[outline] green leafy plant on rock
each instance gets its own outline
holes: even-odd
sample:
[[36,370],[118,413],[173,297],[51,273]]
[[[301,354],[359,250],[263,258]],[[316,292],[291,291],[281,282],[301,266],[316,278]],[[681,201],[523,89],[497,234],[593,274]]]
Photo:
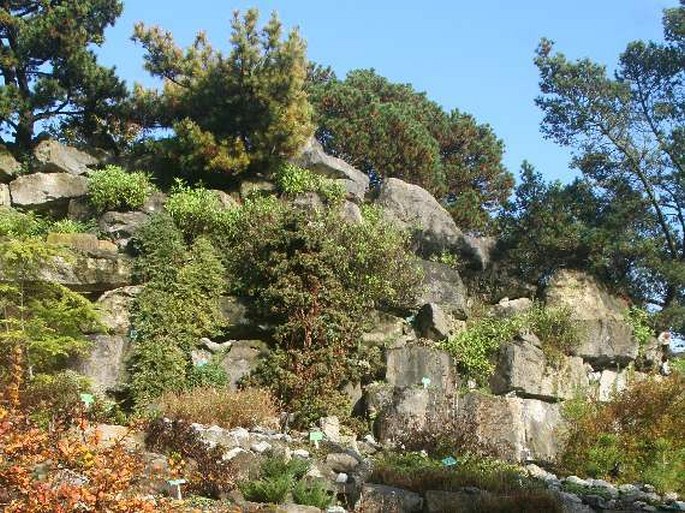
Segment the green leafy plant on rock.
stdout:
[[276,185],[281,192],[292,197],[309,192],[314,192],[319,194],[324,197],[327,201],[334,204],[339,203],[344,199],[345,191],[343,187],[332,179],[323,177],[308,170],[289,163],[281,165],[275,175]]
[[101,170],[94,171],[88,176],[89,189],[89,199],[93,206],[100,212],[108,210],[134,210],[140,208],[155,190],[150,178],[147,174],[139,171],[129,172],[118,166],[110,165]]

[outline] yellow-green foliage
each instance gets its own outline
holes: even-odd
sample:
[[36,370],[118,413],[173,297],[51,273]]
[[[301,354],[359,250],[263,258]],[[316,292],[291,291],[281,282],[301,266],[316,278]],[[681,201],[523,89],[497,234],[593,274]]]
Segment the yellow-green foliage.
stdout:
[[454,356],[462,373],[467,377],[473,379],[482,386],[486,384],[494,370],[494,359],[501,346],[512,341],[520,332],[529,331],[537,335],[542,343],[543,350],[552,364],[561,355],[569,353],[580,342],[580,332],[577,324],[572,321],[570,313],[565,307],[549,308],[537,303],[528,311],[508,318],[482,317],[469,322],[466,330],[459,332],[439,345]]
[[196,187],[189,187],[179,180],[177,180],[164,206],[165,210],[171,217],[188,240],[211,232],[221,231],[223,225],[227,222],[231,215],[222,205],[216,192],[200,186]]
[[606,403],[579,400],[570,404],[565,411],[568,422],[567,440],[560,461],[566,471],[601,478],[611,478],[620,482],[645,482],[654,485],[661,491],[685,492],[685,378],[680,372],[665,378],[654,377],[632,383],[629,388],[618,394]]
[[332,179],[323,177],[308,170],[299,167],[289,163],[280,166],[275,175],[276,184],[281,192],[289,196],[295,196],[302,193],[311,192],[319,193],[327,200],[332,203],[337,203],[344,199],[345,192],[343,187]]
[[103,169],[94,171],[88,176],[89,188],[89,200],[98,211],[113,210],[132,210],[142,207],[145,202],[155,190],[150,178],[147,174],[138,171],[134,172],[129,172],[118,166],[110,165]]

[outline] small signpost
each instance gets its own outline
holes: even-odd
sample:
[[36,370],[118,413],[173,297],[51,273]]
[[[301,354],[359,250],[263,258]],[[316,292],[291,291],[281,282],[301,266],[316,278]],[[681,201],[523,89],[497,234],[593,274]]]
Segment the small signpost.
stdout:
[[176,479],[172,480],[168,480],[167,482],[169,493],[171,497],[178,500],[182,500],[181,485],[187,482],[185,479]]
[[427,377],[423,377],[421,381],[422,384],[424,389],[427,389],[431,383],[431,379]]
[[443,466],[447,467],[451,467],[457,465],[457,461],[454,457],[450,456],[449,456],[441,460]]
[[319,431],[311,431],[309,437],[310,441],[314,443],[315,446],[318,450],[319,446],[319,442],[323,440],[323,432]]
[[93,395],[88,393],[81,393],[80,396],[81,401],[82,401],[86,408],[87,410],[94,403],[95,399]]

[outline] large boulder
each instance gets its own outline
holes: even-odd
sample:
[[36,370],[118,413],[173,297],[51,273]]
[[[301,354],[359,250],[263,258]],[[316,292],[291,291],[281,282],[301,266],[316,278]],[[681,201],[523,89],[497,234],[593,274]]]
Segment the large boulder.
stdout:
[[54,140],[49,139],[41,142],[36,146],[33,153],[36,164],[35,170],[39,172],[52,173],[67,173],[73,175],[83,175],[88,173],[91,167],[98,165],[98,159],[89,154],[72,147],[66,146]]
[[436,304],[446,313],[459,320],[466,319],[468,311],[467,290],[458,272],[445,264],[423,260],[419,260],[423,276],[418,296],[415,302],[417,309],[426,304]]
[[467,243],[464,235],[456,225],[452,217],[429,192],[420,187],[395,178],[389,178],[381,186],[376,203],[382,207],[385,217],[395,224],[412,232],[417,252],[422,255],[427,256],[441,253],[445,251],[455,251],[460,252],[467,248]]
[[455,409],[455,394],[451,394],[447,391],[434,386],[398,388],[386,383],[374,383],[366,388],[366,403],[368,416],[375,420],[375,429],[379,441],[383,443],[403,443],[411,440],[419,433],[441,428],[452,422]]
[[624,314],[628,304],[611,294],[591,277],[581,272],[563,269],[553,275],[545,292],[545,301],[548,306],[567,307],[572,313],[572,318],[579,325],[581,334],[581,345],[575,350],[575,354],[590,362],[594,368],[619,365],[624,366],[637,358],[639,345],[632,335],[632,330],[625,320]]
[[448,392],[455,389],[459,383],[455,361],[448,353],[431,346],[423,345],[416,343],[410,343],[388,348],[386,352],[386,381],[391,385],[397,387],[408,387],[421,386],[426,378],[430,380],[429,385]]
[[21,165],[6,148],[0,146],[0,182],[6,183],[14,179],[21,171]]
[[130,342],[126,336],[114,334],[114,335],[101,334],[91,336],[91,348],[88,355],[77,360],[74,365],[75,370],[90,379],[93,389],[98,392],[103,392],[119,389],[126,381],[126,363],[130,350]]
[[70,199],[85,196],[88,191],[88,182],[85,177],[64,173],[36,173],[34,174],[20,176],[10,183],[10,192],[13,205],[19,207],[38,210],[57,210],[66,212]]
[[459,400],[458,417],[461,423],[479,443],[485,444],[500,457],[508,460],[521,461],[529,460],[549,462],[554,460],[561,447],[558,431],[563,423],[560,404],[546,402],[535,399],[526,399],[514,397],[491,396],[477,392],[471,392]]
[[91,256],[84,254],[76,254],[68,257],[56,257],[51,264],[42,269],[41,278],[45,280],[57,282],[68,287],[73,290],[85,293],[103,292],[131,284],[132,268],[132,260],[122,255],[96,256]]
[[236,389],[241,379],[248,375],[255,370],[261,358],[268,350],[267,344],[259,340],[238,340],[232,342],[230,349],[225,355],[222,360],[222,366],[228,375],[231,387]]
[[63,246],[75,251],[97,258],[115,256],[117,252],[117,247],[109,241],[99,239],[94,234],[86,233],[48,233],[47,240],[48,244]]
[[373,345],[382,346],[414,340],[416,340],[416,336],[408,320],[385,312],[374,310],[368,314],[369,322],[369,330],[362,335],[362,341],[369,345]]
[[464,327],[465,322],[456,320],[439,305],[434,303],[429,303],[422,306],[417,313],[415,321],[416,329],[419,336],[425,338],[435,341],[442,341]]
[[581,358],[559,355],[551,363],[543,351],[539,340],[534,334],[523,334],[501,348],[496,368],[490,381],[491,390],[496,394],[505,394],[514,391],[518,396],[537,398],[549,401],[553,401],[573,398],[580,391],[586,390],[589,385],[586,366]]
[[98,222],[98,226],[102,232],[112,239],[119,248],[123,250],[127,248],[131,240],[139,229],[149,221],[149,217],[146,213],[138,211],[119,212],[117,211],[108,211],[101,216]]
[[355,511],[367,513],[420,513],[423,509],[423,498],[417,493],[402,489],[378,484],[365,484],[362,489],[361,496],[359,501],[356,506]]
[[299,155],[291,160],[294,164],[326,177],[334,179],[341,183],[347,192],[349,199],[359,202],[363,201],[369,186],[369,179],[367,175],[340,159],[326,154],[321,145],[313,136],[304,146]]
[[115,289],[105,292],[97,301],[97,306],[100,313],[100,318],[102,323],[110,334],[127,335],[130,331],[131,326],[130,313],[131,307],[136,297],[142,290],[142,286],[137,285],[135,286],[128,286]]
[[11,197],[9,188],[8,184],[0,183],[0,207],[11,207]]

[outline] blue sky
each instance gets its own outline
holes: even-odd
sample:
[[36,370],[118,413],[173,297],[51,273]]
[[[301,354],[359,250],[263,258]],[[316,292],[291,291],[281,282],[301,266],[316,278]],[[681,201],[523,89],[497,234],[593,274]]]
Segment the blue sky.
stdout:
[[340,78],[351,69],[372,67],[393,81],[411,84],[447,109],[457,108],[474,115],[479,122],[489,123],[506,145],[505,164],[516,174],[523,159],[528,159],[549,179],[569,180],[575,174],[568,168],[569,152],[542,137],[539,130],[541,115],[533,101],[538,91],[538,76],[532,60],[539,38],[545,36],[555,41],[558,49],[571,58],[589,57],[613,69],[627,42],[636,39],[661,39],[661,13],[664,8],[677,5],[677,0],[426,0],[419,2],[376,0],[338,0],[334,1],[292,0],[233,2],[214,0],[124,0],[124,12],[115,27],[108,30],[106,43],[99,52],[103,63],[117,66],[120,75],[129,82],[153,83],[142,67],[142,50],[130,41],[134,22],[141,21],[171,30],[181,46],[189,44],[198,30],[204,29],[215,46],[227,49],[231,12],[258,7],[264,17],[275,9],[287,27],[298,26],[308,45],[308,55],[311,60],[332,66]]

